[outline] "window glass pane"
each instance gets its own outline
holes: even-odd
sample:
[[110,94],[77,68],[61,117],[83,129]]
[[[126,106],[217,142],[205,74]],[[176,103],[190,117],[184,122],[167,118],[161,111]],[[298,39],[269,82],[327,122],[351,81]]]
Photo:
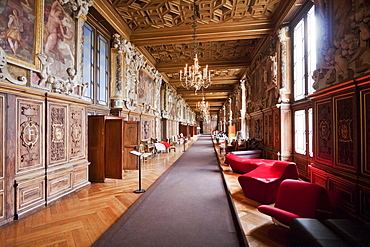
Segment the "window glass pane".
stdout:
[[83,58],[83,83],[87,83],[89,84],[84,96],[88,99],[93,100],[94,79],[94,75],[93,71],[94,67],[94,40],[95,38],[94,31],[91,26],[86,23],[84,23],[83,33],[84,37]]
[[104,105],[108,105],[108,50],[109,52],[108,44],[108,40],[103,37],[104,36],[98,35],[97,48],[97,53],[98,51],[97,58],[97,89],[98,103]]
[[296,101],[305,97],[305,66],[304,45],[305,41],[304,40],[305,36],[304,35],[304,23],[303,18],[295,27],[293,32],[294,32],[293,54],[294,58],[294,65],[293,63],[294,71],[294,97]]
[[313,157],[313,113],[312,108],[309,108],[308,111],[308,130],[309,146],[309,153],[310,157]]
[[308,13],[307,16],[307,24],[308,22],[307,29],[307,54],[308,76],[307,81],[308,83],[307,88],[308,92],[306,93],[310,94],[314,92],[314,90],[312,86],[314,82],[312,78],[313,74],[313,72],[316,68],[316,31],[317,27],[316,26],[316,22],[314,12],[314,7],[312,7]]
[[295,111],[294,116],[294,123],[295,133],[294,131],[295,139],[295,152],[301,154],[305,155],[306,153],[306,131],[305,110],[298,110],[300,111]]

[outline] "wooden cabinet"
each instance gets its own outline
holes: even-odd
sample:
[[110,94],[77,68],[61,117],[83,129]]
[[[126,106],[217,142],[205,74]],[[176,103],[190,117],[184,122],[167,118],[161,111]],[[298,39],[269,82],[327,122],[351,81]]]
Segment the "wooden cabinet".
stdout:
[[105,178],[113,178],[122,179],[122,170],[133,170],[137,169],[138,163],[136,156],[129,154],[138,145],[140,140],[139,121],[124,121],[125,118],[105,115],[96,115],[94,116],[89,116],[88,126],[89,124],[89,149],[89,162],[90,160],[89,180],[92,182],[104,182]]

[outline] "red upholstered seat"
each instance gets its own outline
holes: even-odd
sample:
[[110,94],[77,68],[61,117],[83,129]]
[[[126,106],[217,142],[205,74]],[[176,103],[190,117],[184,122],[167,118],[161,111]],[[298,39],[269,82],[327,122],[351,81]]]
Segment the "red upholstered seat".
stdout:
[[[259,163],[257,168],[245,174],[241,175],[238,179],[243,191],[244,195],[247,197],[265,204],[269,204],[275,201],[278,191],[280,185],[283,180],[288,179],[298,179],[299,175],[296,164],[292,162],[282,161],[273,160],[261,159],[261,163]],[[265,162],[270,161],[267,163]]]
[[231,154],[227,154],[225,157],[225,163],[230,165],[230,166],[233,171],[234,172],[244,174],[258,167],[260,163],[261,164],[263,163],[266,164],[273,164],[276,160],[263,159],[253,158],[245,158],[237,155]]
[[321,196],[325,189],[319,185],[307,182],[296,180],[287,179],[282,182],[279,188],[277,196],[275,206],[265,205],[260,205],[258,208],[259,211],[263,213],[271,216],[275,222],[287,227],[288,227],[291,220],[295,218],[315,218],[316,216],[319,201]]

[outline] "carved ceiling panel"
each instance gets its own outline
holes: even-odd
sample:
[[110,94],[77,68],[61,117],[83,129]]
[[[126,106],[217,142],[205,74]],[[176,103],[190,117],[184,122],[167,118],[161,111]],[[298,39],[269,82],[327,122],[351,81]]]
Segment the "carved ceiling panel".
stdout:
[[[143,0],[109,0],[122,17],[131,30],[155,28],[175,27],[193,24],[193,14],[192,5],[193,1],[187,0],[161,1]],[[264,20],[270,18],[277,7],[280,0],[270,1],[272,0],[215,0],[199,1],[195,1],[199,7],[199,23],[202,24],[255,20]]]
[[[202,42],[197,45],[197,51],[199,59],[203,61],[224,60],[242,59],[246,60],[250,59],[253,48],[257,43],[257,39],[252,39],[250,40],[237,40],[213,42]],[[194,58],[194,44],[171,44],[173,45],[150,46],[144,46],[152,55],[155,59],[157,63],[164,62],[186,62]]]

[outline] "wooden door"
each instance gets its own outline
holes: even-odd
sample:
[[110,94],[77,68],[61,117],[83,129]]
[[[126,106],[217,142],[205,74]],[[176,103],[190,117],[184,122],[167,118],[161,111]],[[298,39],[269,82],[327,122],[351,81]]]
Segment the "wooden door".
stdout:
[[89,181],[94,182],[104,182],[105,178],[105,136],[105,116],[101,116],[95,115],[97,116],[89,116],[88,119],[88,160],[91,162],[89,168]]
[[105,174],[106,178],[111,178],[122,179],[122,171],[124,152],[124,147],[123,143],[125,138],[124,135],[124,119],[119,117],[110,117],[106,119],[105,128],[105,133],[106,137],[105,142]]

